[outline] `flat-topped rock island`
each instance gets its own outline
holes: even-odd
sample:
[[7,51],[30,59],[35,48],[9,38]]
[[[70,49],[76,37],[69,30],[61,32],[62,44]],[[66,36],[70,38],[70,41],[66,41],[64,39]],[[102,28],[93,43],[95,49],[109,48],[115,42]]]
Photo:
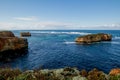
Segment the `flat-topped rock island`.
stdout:
[[81,36],[75,39],[75,42],[82,44],[90,44],[96,42],[107,41],[111,41],[112,39],[112,35],[103,33],[100,33],[96,34],[91,34],[83,36]]

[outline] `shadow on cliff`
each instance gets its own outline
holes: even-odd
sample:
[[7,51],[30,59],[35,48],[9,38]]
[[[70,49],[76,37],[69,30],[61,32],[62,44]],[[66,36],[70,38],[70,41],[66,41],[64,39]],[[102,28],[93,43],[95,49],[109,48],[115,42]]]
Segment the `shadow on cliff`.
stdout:
[[0,57],[0,62],[9,62],[17,58],[25,55],[28,54],[28,48],[23,48],[21,49],[13,50],[9,50],[1,52]]

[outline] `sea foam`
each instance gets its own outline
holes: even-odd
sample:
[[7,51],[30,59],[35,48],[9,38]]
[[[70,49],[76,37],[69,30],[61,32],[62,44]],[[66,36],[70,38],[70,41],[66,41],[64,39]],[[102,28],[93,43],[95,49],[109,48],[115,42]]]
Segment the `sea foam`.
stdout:
[[64,42],[66,44],[75,44],[75,42],[66,42],[68,41]]
[[76,34],[85,35],[90,34],[92,33],[82,32],[63,32],[51,31],[31,31],[31,33],[35,33],[40,34],[38,33],[43,34]]

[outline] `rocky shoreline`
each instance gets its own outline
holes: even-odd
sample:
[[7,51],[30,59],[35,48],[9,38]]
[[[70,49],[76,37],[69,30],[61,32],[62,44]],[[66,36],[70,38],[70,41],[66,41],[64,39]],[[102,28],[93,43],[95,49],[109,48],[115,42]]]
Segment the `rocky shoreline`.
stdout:
[[[99,69],[94,69],[90,71],[82,70],[80,70],[76,68],[66,67],[67,68],[55,69],[39,69],[31,70],[21,71],[20,69],[4,68],[0,68],[0,80],[120,80],[120,68],[112,69],[108,74],[103,72],[104,71],[97,70]],[[0,31],[0,61],[11,61],[11,59],[15,58],[22,55],[26,54],[28,50],[28,42],[26,38],[17,37],[10,31]],[[96,42],[106,41],[110,41],[112,40],[112,36],[108,34],[100,33],[96,34],[92,34],[78,37],[75,41],[78,43],[86,44],[90,44]],[[27,32],[28,33],[21,33],[21,36],[24,37],[31,36],[31,34]]]
[[24,54],[27,53],[28,43],[27,39],[25,38],[21,38],[17,37],[10,31],[0,31],[0,61],[10,61],[12,59]]
[[78,70],[77,68],[73,68],[67,67],[66,68],[56,69],[48,70],[50,69],[42,69],[30,70],[22,71],[18,69],[4,68],[0,68],[0,80],[120,80],[120,69],[116,68],[118,69],[113,69],[108,73],[110,74],[107,74],[102,71],[95,69],[92,70],[87,72],[86,70]]

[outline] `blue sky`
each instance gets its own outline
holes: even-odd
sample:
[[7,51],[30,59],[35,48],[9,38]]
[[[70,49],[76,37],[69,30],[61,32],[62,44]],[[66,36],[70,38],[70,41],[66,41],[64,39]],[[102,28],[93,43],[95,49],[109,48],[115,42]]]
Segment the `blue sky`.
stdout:
[[120,29],[120,0],[0,0],[0,30],[9,29],[39,29],[43,30],[48,29]]

